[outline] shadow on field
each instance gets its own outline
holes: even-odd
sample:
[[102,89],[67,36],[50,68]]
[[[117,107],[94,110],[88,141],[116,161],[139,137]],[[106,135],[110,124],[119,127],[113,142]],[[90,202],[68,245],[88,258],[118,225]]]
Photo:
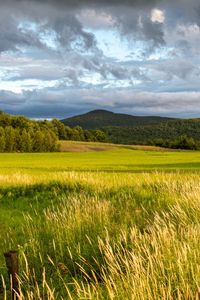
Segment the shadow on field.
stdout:
[[[5,212],[6,211],[11,212],[13,211],[18,212],[21,216],[25,213],[34,213],[34,211],[41,212],[49,208],[54,209],[62,203],[71,203],[72,199],[77,199],[81,202],[87,200],[89,207],[92,200],[93,199],[100,202],[110,202],[114,210],[113,218],[118,222],[120,217],[123,224],[124,220],[124,216],[130,213],[130,218],[128,226],[129,226],[133,223],[135,224],[137,218],[145,220],[143,213],[148,212],[148,222],[150,216],[157,210],[165,208],[168,204],[168,198],[164,198],[158,199],[158,190],[162,189],[162,186],[152,185],[148,184],[148,186],[144,185],[142,187],[132,186],[128,186],[104,188],[97,190],[96,187],[89,184],[80,183],[76,182],[72,183],[54,182],[50,182],[52,183],[28,185],[12,187],[0,187],[0,209]],[[140,223],[142,229],[144,224]],[[141,214],[141,209],[143,210],[144,207],[145,209]],[[137,211],[140,212],[137,216]]]
[[2,206],[12,208],[21,208],[26,211],[26,207],[30,211],[30,205],[37,208],[43,209],[47,207],[49,203],[55,204],[58,200],[57,198],[62,196],[66,197],[70,194],[75,193],[75,194],[80,193],[84,190],[84,193],[91,194],[93,188],[88,185],[83,185],[77,182],[73,183],[50,182],[45,184],[43,183],[31,185],[26,185],[6,187],[0,187],[0,207]]

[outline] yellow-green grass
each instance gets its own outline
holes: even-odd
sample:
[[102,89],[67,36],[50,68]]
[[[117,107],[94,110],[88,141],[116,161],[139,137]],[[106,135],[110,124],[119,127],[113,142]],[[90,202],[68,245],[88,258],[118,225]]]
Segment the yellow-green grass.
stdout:
[[[20,265],[21,299],[28,299],[57,299],[151,299],[199,299],[200,295],[200,183],[199,167],[200,163],[200,152],[161,152],[115,148],[104,151],[75,153],[15,154],[0,154],[0,273],[2,273],[8,291],[8,283],[4,261],[3,252],[10,249],[18,249],[20,254]],[[4,294],[0,292],[0,300]]]
[[135,150],[123,148],[116,148],[108,151],[75,152],[55,153],[8,153],[0,154],[0,174],[6,175],[7,174],[11,175],[16,173],[34,175],[50,176],[56,172],[81,171],[116,172],[139,172],[155,170],[198,170],[200,169],[200,152],[179,152]]

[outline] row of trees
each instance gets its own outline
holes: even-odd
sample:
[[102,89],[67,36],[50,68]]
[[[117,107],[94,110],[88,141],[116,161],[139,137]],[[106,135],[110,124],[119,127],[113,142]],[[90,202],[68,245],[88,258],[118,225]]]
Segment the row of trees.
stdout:
[[178,138],[173,140],[169,140],[160,139],[154,140],[150,142],[149,143],[149,144],[158,146],[166,148],[177,149],[194,150],[199,150],[200,148],[200,142],[195,140],[192,138],[185,135],[183,135]]
[[0,126],[0,152],[49,152],[58,151],[59,149],[58,140],[54,132],[50,130],[46,129],[42,130],[31,130],[15,128],[8,126],[4,128]]
[[[61,141],[62,140],[72,140],[76,141],[101,142],[105,142],[107,139],[106,134],[102,131],[98,129],[94,130],[86,130],[79,126],[73,127],[75,128],[70,128],[69,126],[65,126],[63,123],[56,119],[53,119],[50,123],[50,125],[52,129]],[[47,122],[48,121],[43,121],[43,123]]]
[[78,126],[71,128],[65,125],[57,119],[53,119],[52,121],[43,120],[45,121],[37,121],[31,120],[22,116],[12,116],[4,113],[0,113],[0,127],[4,128],[9,126],[15,129],[19,129],[21,132],[24,128],[28,131],[36,131],[51,130],[56,135],[59,140],[64,140],[87,141],[94,141],[105,142],[107,138],[106,139],[106,135],[103,131],[96,129],[98,130],[85,130]]
[[65,125],[57,119],[53,119],[52,121],[43,120],[45,121],[37,121],[31,120],[22,116],[11,116],[7,114],[0,112],[0,152],[44,152],[59,151],[59,146],[58,140],[64,140],[87,141],[93,141],[106,142],[106,136],[104,132],[100,130],[85,130],[78,126],[71,128]]

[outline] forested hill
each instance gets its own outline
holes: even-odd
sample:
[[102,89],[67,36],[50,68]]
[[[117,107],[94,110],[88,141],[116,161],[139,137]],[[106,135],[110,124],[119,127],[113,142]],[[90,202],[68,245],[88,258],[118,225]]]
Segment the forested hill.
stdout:
[[159,117],[140,117],[123,114],[117,114],[103,110],[95,110],[83,115],[81,115],[66,119],[62,121],[63,123],[71,126],[75,126],[79,125],[84,128],[98,128],[104,131],[109,142],[123,144],[150,144],[173,148],[179,147],[188,148],[186,147],[194,148],[192,144],[198,145],[198,149],[200,146],[200,119],[178,119]]
[[76,116],[62,120],[63,123],[71,127],[78,126],[80,126],[85,129],[95,129],[110,126],[128,126],[130,127],[143,125],[158,124],[165,121],[174,120],[169,118],[163,117],[149,116],[145,117],[135,116],[125,114],[121,114],[115,113],[105,110],[95,110],[85,114]]
[[182,136],[186,136],[192,138],[196,141],[200,141],[200,119],[192,119],[188,120],[179,120],[163,122],[159,124],[130,127],[128,125],[127,127],[111,126],[102,128],[106,134],[108,139],[114,143],[131,144],[155,144],[160,146],[164,146],[165,142],[174,141]]

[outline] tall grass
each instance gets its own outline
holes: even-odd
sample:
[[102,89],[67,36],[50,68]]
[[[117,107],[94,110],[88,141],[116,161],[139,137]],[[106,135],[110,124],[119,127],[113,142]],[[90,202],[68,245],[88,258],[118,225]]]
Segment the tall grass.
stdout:
[[[114,174],[90,173],[80,174],[72,173],[54,175],[54,183],[30,180],[27,185],[21,177],[21,187],[10,185],[0,191],[2,203],[16,210],[22,207],[20,203],[24,201],[25,212],[20,224],[11,229],[5,237],[2,250],[13,248],[18,248],[20,255],[20,299],[115,299],[200,299],[200,179],[198,174],[169,174],[156,172],[151,174]],[[0,271],[2,275],[2,285],[4,292],[4,299],[9,299],[9,284],[7,280],[5,266],[2,264]],[[36,193],[38,204],[34,204]]]

